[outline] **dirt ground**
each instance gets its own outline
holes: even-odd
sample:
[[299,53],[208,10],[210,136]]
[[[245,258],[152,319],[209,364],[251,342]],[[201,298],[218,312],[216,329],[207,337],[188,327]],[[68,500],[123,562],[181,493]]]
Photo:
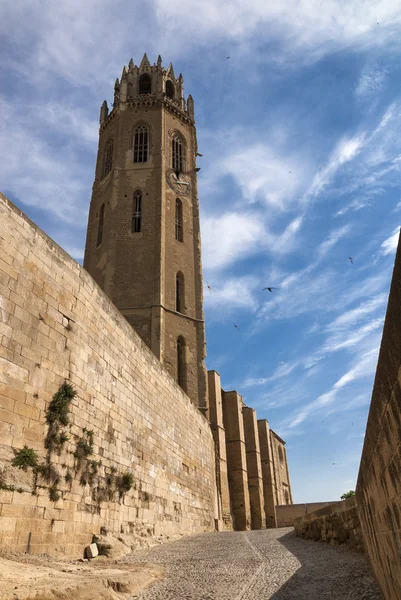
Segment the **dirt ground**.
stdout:
[[135,598],[150,584],[163,577],[163,569],[152,565],[140,564],[124,564],[120,565],[115,561],[102,557],[98,557],[92,561],[82,562],[74,560],[52,558],[46,555],[33,556],[2,553],[0,557],[0,600],[94,600],[123,600]]

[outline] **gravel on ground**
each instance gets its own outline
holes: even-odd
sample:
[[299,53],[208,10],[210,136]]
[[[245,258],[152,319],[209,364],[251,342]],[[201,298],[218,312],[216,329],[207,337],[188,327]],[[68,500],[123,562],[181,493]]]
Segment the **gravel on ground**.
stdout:
[[184,538],[180,540],[134,553],[124,558],[121,562],[159,566],[164,569],[164,576],[134,598],[142,600],[334,600],[380,600],[382,596],[365,556],[343,547],[335,547],[322,543],[297,538],[291,528],[243,532],[231,532],[211,533]]

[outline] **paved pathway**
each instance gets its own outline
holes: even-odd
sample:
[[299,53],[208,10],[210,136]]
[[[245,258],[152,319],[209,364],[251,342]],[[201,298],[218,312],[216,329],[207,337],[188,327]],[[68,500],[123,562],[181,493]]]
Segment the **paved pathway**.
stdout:
[[321,543],[296,538],[292,529],[287,529],[215,533],[193,536],[135,553],[124,560],[131,562],[161,564],[166,570],[166,577],[135,598],[143,600],[353,600],[380,600],[381,594],[371,575],[365,557],[341,547],[334,547]]

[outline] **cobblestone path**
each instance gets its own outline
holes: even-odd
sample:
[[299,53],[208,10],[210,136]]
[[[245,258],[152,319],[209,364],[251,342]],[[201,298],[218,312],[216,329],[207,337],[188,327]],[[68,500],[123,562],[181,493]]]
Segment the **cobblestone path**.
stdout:
[[186,538],[132,554],[123,561],[162,565],[165,570],[165,578],[135,598],[143,600],[352,600],[378,600],[382,598],[377,585],[371,575],[365,557],[347,549],[296,538],[292,529],[286,529],[237,532],[210,533]]

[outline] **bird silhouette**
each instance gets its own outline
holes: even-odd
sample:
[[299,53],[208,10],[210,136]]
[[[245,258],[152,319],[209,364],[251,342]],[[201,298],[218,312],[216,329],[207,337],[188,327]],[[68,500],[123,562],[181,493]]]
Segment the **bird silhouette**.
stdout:
[[196,153],[196,156],[203,157],[203,154],[199,153]]
[[228,56],[227,55],[226,60],[230,59],[230,56]]
[[349,257],[349,259],[351,263],[352,265],[353,263],[354,262],[352,257]]
[[272,293],[273,290],[279,290],[279,288],[273,287],[266,287],[262,289],[262,291],[267,290]]
[[207,288],[209,289],[210,293],[212,293],[212,289],[210,285],[211,284],[207,284]]
[[239,331],[239,327],[235,324],[234,323],[234,327]]
[[202,168],[199,167],[195,168],[195,172],[199,172],[201,169]]

